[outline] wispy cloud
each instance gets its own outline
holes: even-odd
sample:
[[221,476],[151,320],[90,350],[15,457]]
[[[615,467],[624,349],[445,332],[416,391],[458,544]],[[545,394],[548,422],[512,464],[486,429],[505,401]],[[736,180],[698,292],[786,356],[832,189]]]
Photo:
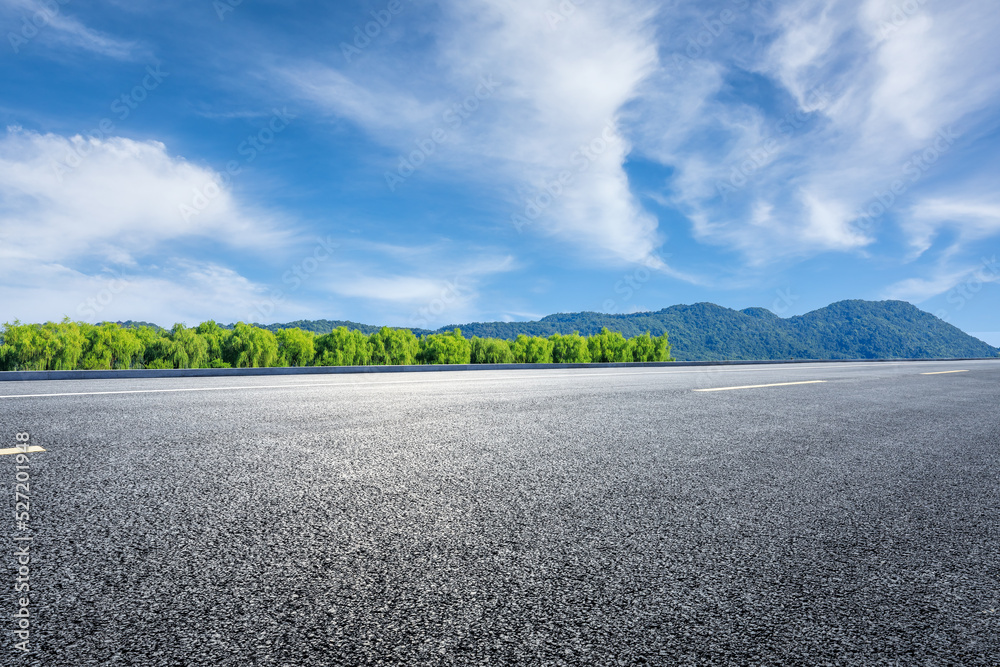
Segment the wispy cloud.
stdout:
[[[520,265],[513,256],[498,254],[487,249],[456,254],[447,244],[409,247],[385,244],[347,243],[344,249],[346,257],[361,251],[366,255],[331,264],[325,280],[325,289],[341,298],[377,304],[388,320],[398,325],[424,328],[441,326],[461,319],[475,319],[482,311],[481,290],[497,276],[516,270]],[[377,269],[386,263],[379,260],[379,254],[396,259],[397,271],[387,274]]]
[[43,40],[51,40],[70,48],[81,49],[114,59],[131,60],[137,47],[136,42],[119,39],[88,27],[71,14],[72,7],[63,2],[44,2],[40,0],[4,0],[0,5],[10,17],[19,16],[22,20],[22,27],[26,25],[35,28],[19,31],[26,34],[12,33],[14,37],[7,36],[12,43],[19,42],[18,37],[29,41],[40,35]]
[[[640,83],[658,65],[649,6],[641,2],[580,5],[554,28],[547,16],[548,6],[525,0],[506,1],[442,2],[443,19],[434,25],[434,52],[420,57],[419,67],[433,70],[433,76],[415,76],[416,67],[389,67],[374,53],[367,54],[364,76],[348,68],[341,70],[308,62],[280,70],[293,90],[331,113],[360,124],[377,140],[407,155],[418,140],[439,125],[449,138],[423,171],[430,177],[460,178],[509,201],[511,216],[567,171],[574,176],[529,231],[549,234],[602,260],[655,263],[660,240],[656,219],[644,211],[632,193],[623,166],[630,149],[617,120],[624,106],[633,98]],[[496,82],[496,91],[473,112],[456,114],[455,109],[477,91],[485,79]],[[601,144],[597,151],[586,147]]]
[[[920,199],[909,211],[902,224],[908,233],[911,243],[919,255],[931,247],[935,236],[945,229],[954,229],[958,245],[1000,234],[1000,199],[992,194],[978,200],[971,194],[963,197],[929,197]],[[956,250],[953,244],[951,251]]]
[[[697,239],[742,251],[751,264],[764,265],[785,257],[804,257],[827,251],[858,251],[880,238],[878,225],[857,224],[862,208],[899,181],[910,187],[913,174],[919,181],[942,156],[934,147],[938,132],[961,133],[971,131],[981,114],[1000,100],[1000,53],[992,45],[1000,19],[986,4],[967,1],[948,4],[810,0],[779,5],[769,13],[743,12],[723,27],[729,32],[699,59],[679,59],[680,66],[663,68],[645,87],[634,112],[636,144],[642,152],[676,170],[669,183],[673,204],[688,215]],[[681,55],[703,24],[682,12],[664,17],[665,34],[681,36],[664,47]],[[738,86],[775,86],[776,109],[754,103]],[[901,21],[896,15],[901,5],[917,7]],[[927,165],[909,161],[933,153]]]

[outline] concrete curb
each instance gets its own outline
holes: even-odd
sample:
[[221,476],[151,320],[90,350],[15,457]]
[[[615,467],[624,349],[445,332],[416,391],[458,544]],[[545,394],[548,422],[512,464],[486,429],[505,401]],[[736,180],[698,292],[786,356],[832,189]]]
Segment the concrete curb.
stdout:
[[191,377],[230,377],[304,375],[323,375],[375,373],[512,370],[677,367],[835,363],[947,362],[996,360],[995,358],[946,358],[942,359],[874,359],[806,360],[724,361],[647,362],[569,364],[493,364],[376,366],[308,367],[281,368],[209,369],[114,370],[64,371],[0,371],[0,382],[7,381],[182,378]]

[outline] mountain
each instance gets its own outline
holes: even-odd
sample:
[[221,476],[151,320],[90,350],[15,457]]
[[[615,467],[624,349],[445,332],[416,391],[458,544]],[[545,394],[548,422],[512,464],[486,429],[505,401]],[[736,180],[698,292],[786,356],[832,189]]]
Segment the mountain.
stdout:
[[[679,360],[745,360],[999,357],[1000,351],[906,301],[842,301],[803,315],[783,318],[763,308],[749,308],[739,311],[708,303],[672,306],[659,311],[617,315],[588,312],[551,315],[534,322],[480,322],[442,327],[438,332],[460,327],[464,335],[513,339],[519,334],[543,336],[578,331],[586,336],[598,333],[604,327],[630,337],[649,331],[655,336],[667,332],[673,347],[673,356]],[[358,323],[321,321],[268,325],[269,329],[297,326],[324,334],[338,325],[370,333],[378,328]],[[414,330],[417,335],[430,332]]]

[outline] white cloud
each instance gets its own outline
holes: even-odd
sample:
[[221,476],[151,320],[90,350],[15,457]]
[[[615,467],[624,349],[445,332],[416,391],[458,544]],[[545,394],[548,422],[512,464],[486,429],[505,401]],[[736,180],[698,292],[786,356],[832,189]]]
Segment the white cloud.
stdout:
[[[930,248],[936,235],[944,229],[953,228],[958,236],[958,244],[979,240],[1000,234],[1000,201],[994,196],[976,200],[973,193],[966,197],[929,197],[919,200],[909,211],[902,224],[909,235],[910,241],[917,253],[921,254]],[[952,251],[957,249],[953,243]]]
[[[736,12],[735,17],[698,57],[690,58],[690,46],[707,24],[727,2],[693,12],[689,3],[662,16],[666,66],[645,84],[626,132],[645,155],[673,168],[671,202],[689,217],[698,240],[737,249],[754,265],[829,251],[860,251],[880,238],[879,225],[858,225],[858,212],[900,179],[913,191],[940,174],[938,165],[904,173],[908,159],[932,146],[939,131],[952,127],[972,135],[981,116],[1000,103],[1000,52],[994,45],[1000,17],[988,3],[966,0],[953,3],[807,0],[779,5],[773,13]],[[730,76],[745,79],[748,71],[775,81],[792,102],[790,115],[776,114],[733,92]],[[900,214],[899,196],[891,214]]]
[[1000,267],[995,256],[985,257],[976,264],[963,264],[957,267],[953,265],[958,263],[945,258],[929,271],[929,276],[906,279],[895,283],[883,291],[883,298],[907,300],[917,304],[949,291],[960,285],[976,286],[975,291],[981,289],[982,285],[1000,281]]
[[23,45],[37,37],[41,39],[55,41],[70,47],[89,51],[115,59],[127,60],[133,57],[136,46],[135,42],[120,40],[111,36],[89,28],[68,13],[71,7],[62,2],[35,0],[6,0],[0,5],[5,9],[12,20],[18,19],[17,30],[7,33],[8,40],[17,53]]
[[394,88],[386,82],[371,79],[367,77],[363,85],[338,71],[312,62],[297,67],[278,70],[277,75],[286,79],[300,95],[319,105],[326,112],[347,118],[382,136],[387,133],[396,141],[413,138],[409,134],[425,125],[435,121],[438,111],[433,104],[422,102],[408,91]]
[[217,179],[219,175],[168,154],[163,144],[115,137],[102,140],[42,134],[11,128],[0,139],[0,282],[4,287],[2,317],[29,319],[90,316],[79,307],[87,298],[106,290],[107,274],[101,267],[114,267],[134,275],[125,281],[130,287],[107,304],[100,316],[135,319],[142,313],[157,317],[221,316],[225,313],[249,311],[241,303],[257,298],[262,289],[225,266],[177,256],[170,244],[195,240],[226,246],[262,256],[287,246],[291,235],[279,228],[279,222],[241,205],[226,187],[202,212],[185,219],[179,205],[190,202],[194,192]]
[[[35,133],[9,127],[6,136],[0,137],[0,231],[4,255],[62,261],[73,258],[90,258],[117,263],[134,264],[136,256],[150,251],[163,241],[185,237],[205,237],[240,247],[271,249],[282,244],[286,237],[274,221],[263,220],[241,207],[225,187],[200,211],[191,205],[197,191],[204,191],[206,186],[220,179],[214,172],[169,155],[161,142],[140,142],[115,136],[103,140]],[[194,213],[186,216],[181,213],[181,205],[192,206]]]
[[447,287],[444,281],[412,276],[359,276],[353,279],[339,281],[331,286],[332,291],[343,296],[416,304],[434,299]]
[[326,289],[339,296],[358,300],[368,305],[375,301],[385,322],[392,322],[400,326],[435,328],[457,321],[475,319],[482,287],[491,277],[518,269],[518,264],[513,257],[483,252],[471,257],[458,258],[450,257],[446,247],[404,247],[365,243],[360,246],[394,258],[404,264],[395,275],[374,275],[370,258],[339,263],[332,267],[326,278]]
[[909,278],[897,282],[884,289],[881,298],[893,300],[904,300],[918,304],[948,291],[973,274],[974,268],[965,267],[957,270],[940,269],[932,272],[930,277]]
[[60,319],[65,316],[78,320],[91,322],[129,320],[149,321],[166,327],[180,321],[191,326],[210,318],[225,322],[243,319],[266,295],[265,289],[230,269],[211,262],[175,260],[155,271],[136,272],[111,270],[91,274],[56,264],[36,263],[28,270],[4,274],[0,286],[0,300],[3,304],[2,319],[35,322]]
[[[520,213],[566,170],[575,175],[526,231],[550,234],[604,260],[660,264],[655,252],[660,244],[656,219],[645,212],[632,194],[622,166],[631,147],[621,134],[618,118],[641,82],[658,64],[654,41],[648,26],[651,14],[644,2],[632,1],[614,5],[562,3],[575,9],[553,26],[545,11],[558,8],[529,0],[442,1],[443,20],[435,26],[436,49],[411,68],[386,66],[377,52],[366,53],[365,70],[339,70],[310,63],[280,70],[296,92],[326,110],[362,125],[377,139],[406,155],[436,128],[449,135],[423,169],[427,177],[444,174],[473,180],[509,200],[510,214]],[[479,91],[482,99],[469,105],[478,107],[455,123],[454,107]],[[488,91],[481,88],[484,78],[499,85]]]

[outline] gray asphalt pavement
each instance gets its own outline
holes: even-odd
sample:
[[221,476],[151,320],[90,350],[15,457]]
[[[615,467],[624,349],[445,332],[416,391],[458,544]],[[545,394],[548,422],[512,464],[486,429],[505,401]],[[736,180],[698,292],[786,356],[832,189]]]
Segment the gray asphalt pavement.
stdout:
[[80,666],[131,665],[1000,665],[1000,362],[958,362],[655,369],[516,371],[382,375],[0,383],[0,448],[14,447],[17,431],[47,451],[30,454],[30,526],[20,531],[14,521],[15,456],[0,456],[4,492],[2,610],[17,610],[15,536],[30,535],[30,654],[17,651],[10,613],[4,613],[0,665]]

